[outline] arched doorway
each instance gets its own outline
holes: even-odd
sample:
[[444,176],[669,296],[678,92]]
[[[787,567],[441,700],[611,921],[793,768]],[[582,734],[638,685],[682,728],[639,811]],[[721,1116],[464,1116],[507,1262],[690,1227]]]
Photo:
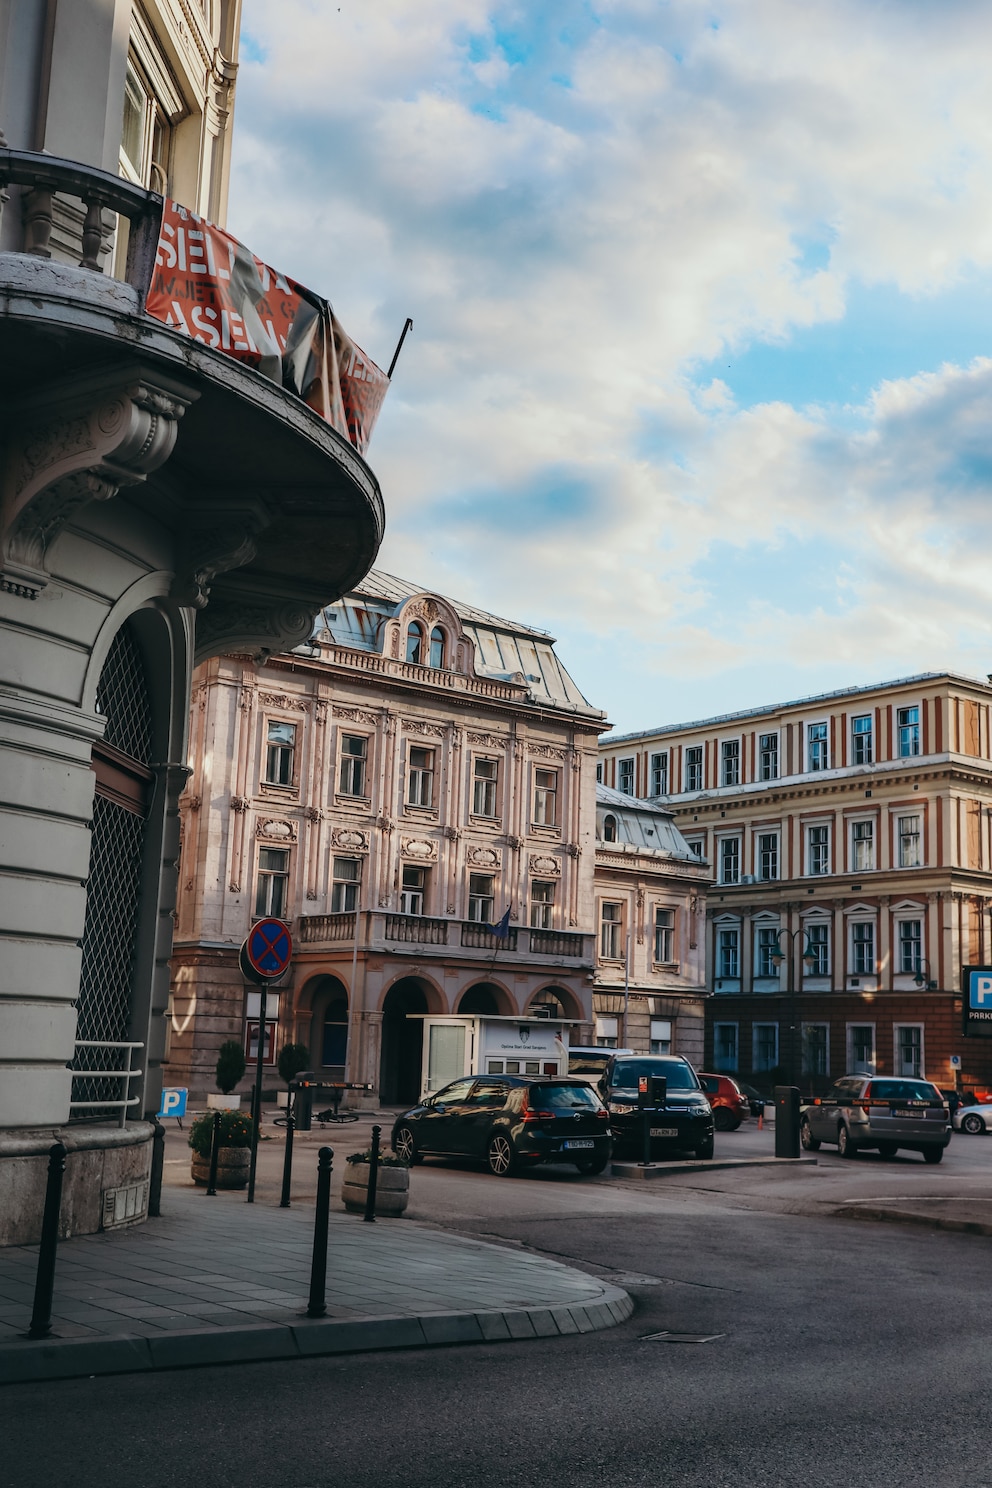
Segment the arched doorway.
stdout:
[[503,989],[491,982],[481,982],[472,985],[464,992],[459,1002],[457,1010],[459,1014],[477,1014],[494,1016],[505,1015],[512,1015],[513,1010],[509,1005],[509,1000]]
[[421,1087],[424,1025],[421,1018],[408,1018],[407,1013],[424,1014],[430,1011],[427,993],[418,979],[407,977],[390,987],[383,1004],[379,1088],[380,1102],[384,1105],[413,1105],[419,1098]]
[[311,1066],[314,1071],[333,1080],[344,1080],[347,1060],[348,1040],[348,993],[344,985],[334,976],[327,975],[317,978],[308,989],[312,1010],[310,1029],[310,1050]]
[[582,1014],[573,995],[568,989],[556,986],[548,986],[535,993],[528,1006],[527,1013],[532,1016],[540,1016],[557,1019],[582,1019]]

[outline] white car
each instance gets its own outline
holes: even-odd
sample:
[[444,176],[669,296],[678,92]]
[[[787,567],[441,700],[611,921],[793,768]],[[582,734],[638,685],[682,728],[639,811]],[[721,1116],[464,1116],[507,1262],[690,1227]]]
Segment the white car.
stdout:
[[955,1129],[971,1134],[983,1134],[992,1128],[992,1104],[960,1106],[953,1117],[953,1125]]

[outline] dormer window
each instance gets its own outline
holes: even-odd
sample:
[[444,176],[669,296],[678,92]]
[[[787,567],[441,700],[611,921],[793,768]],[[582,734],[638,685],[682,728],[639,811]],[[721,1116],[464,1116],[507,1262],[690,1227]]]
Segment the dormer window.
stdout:
[[425,651],[425,641],[423,628],[419,622],[413,622],[408,626],[406,649],[406,661],[415,664],[423,664]]
[[606,842],[615,842],[617,839],[617,820],[613,815],[608,815],[604,818],[603,827],[603,840]]
[[430,667],[441,670],[445,664],[445,633],[440,627],[434,627],[430,636]]

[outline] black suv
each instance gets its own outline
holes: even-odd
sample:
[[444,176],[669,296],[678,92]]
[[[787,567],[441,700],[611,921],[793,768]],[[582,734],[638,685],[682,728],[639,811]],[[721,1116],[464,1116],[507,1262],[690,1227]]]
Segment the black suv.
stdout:
[[573,1163],[582,1174],[600,1174],[609,1162],[612,1147],[607,1109],[588,1083],[551,1077],[471,1076],[453,1082],[395,1119],[391,1144],[397,1155],[414,1165],[427,1155],[460,1156],[485,1161],[493,1174],[506,1177],[522,1167],[548,1161]]
[[700,1159],[712,1159],[714,1151],[714,1123],[713,1112],[692,1066],[681,1057],[616,1054],[609,1060],[599,1087],[607,1103],[616,1156],[639,1157],[643,1150],[643,1117],[637,1100],[640,1077],[666,1077],[667,1093],[665,1107],[652,1108],[650,1118],[651,1160],[671,1155],[674,1150],[691,1150]]

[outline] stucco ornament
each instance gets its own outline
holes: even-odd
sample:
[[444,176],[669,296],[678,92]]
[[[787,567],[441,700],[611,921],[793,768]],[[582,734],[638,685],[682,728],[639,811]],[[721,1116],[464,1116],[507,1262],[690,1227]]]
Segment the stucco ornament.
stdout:
[[343,828],[336,828],[332,834],[332,843],[334,847],[354,851],[368,851],[369,837],[367,832],[355,829]]
[[530,873],[546,877],[560,876],[561,866],[559,858],[547,855],[530,855]]
[[484,846],[474,846],[469,848],[466,856],[469,863],[475,866],[494,868],[500,867],[501,862],[501,854],[492,847]]
[[438,847],[437,843],[428,839],[412,838],[402,838],[401,843],[401,856],[416,860],[436,860]]
[[297,823],[280,819],[260,818],[256,824],[256,833],[258,837],[278,841],[297,841]]

